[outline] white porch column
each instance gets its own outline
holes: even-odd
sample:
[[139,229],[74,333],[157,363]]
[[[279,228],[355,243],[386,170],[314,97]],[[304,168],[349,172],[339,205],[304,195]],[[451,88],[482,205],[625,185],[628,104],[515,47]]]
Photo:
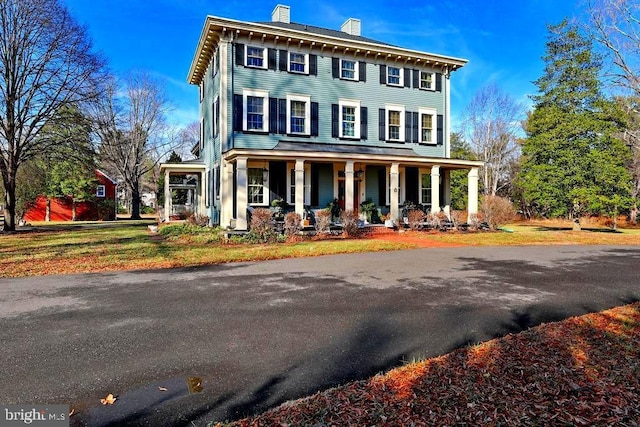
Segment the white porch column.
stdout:
[[399,163],[392,163],[390,169],[390,199],[389,201],[390,205],[390,209],[391,219],[395,221],[400,218],[399,203]]
[[236,175],[237,197],[236,204],[237,208],[236,217],[236,230],[247,230],[248,228],[247,220],[248,192],[247,167],[247,157],[238,157],[236,160]]
[[435,165],[431,169],[431,212],[436,213],[440,212],[440,167]]
[[304,167],[304,159],[296,159],[295,168],[295,212],[302,218],[304,215],[304,202],[305,198],[304,177],[305,172]]
[[224,228],[230,226],[231,219],[233,218],[233,163],[223,160],[220,173],[221,173],[220,210],[220,226]]
[[207,190],[206,179],[207,175],[206,170],[198,175],[200,176],[197,187],[198,195],[197,197],[198,201],[198,213],[201,215],[207,215],[206,208],[207,204],[206,203],[206,188]]
[[443,203],[444,207],[443,210],[449,219],[450,217],[451,194],[450,183],[450,169],[446,169],[442,171],[443,182],[442,187],[443,185]]
[[354,204],[354,160],[347,160],[345,167],[345,211],[352,211],[355,209]]
[[164,221],[168,223],[170,219],[170,215],[172,207],[172,200],[170,186],[170,174],[169,170],[166,170],[164,180]]
[[468,222],[470,222],[472,215],[477,215],[478,211],[478,167],[473,167],[475,168],[471,168],[468,174]]

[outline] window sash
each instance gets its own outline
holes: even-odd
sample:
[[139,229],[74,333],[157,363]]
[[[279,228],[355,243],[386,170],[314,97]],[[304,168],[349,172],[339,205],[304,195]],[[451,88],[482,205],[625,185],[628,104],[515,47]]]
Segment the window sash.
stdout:
[[248,168],[247,172],[248,194],[248,204],[264,204],[264,177],[263,170],[259,168]]
[[105,185],[98,185],[96,189],[96,197],[105,197],[106,192],[106,188]]
[[423,89],[433,89],[433,73],[425,72],[420,72],[420,88]]
[[433,115],[429,114],[421,114],[421,124],[422,142],[431,142],[433,135]]
[[247,47],[247,66],[264,67],[264,54],[265,48],[251,47]]
[[291,101],[290,108],[291,113],[290,122],[290,127],[291,133],[305,133],[306,129],[305,123],[306,117],[306,102],[302,101]]
[[394,140],[400,140],[400,129],[401,125],[400,120],[400,115],[401,115],[400,111],[389,110],[388,118],[389,134],[389,139]]
[[247,96],[247,130],[264,130],[264,98],[260,97],[252,96]]
[[355,133],[356,115],[355,107],[351,106],[342,106],[342,135],[345,137],[355,137]]
[[341,60],[341,78],[346,79],[355,80],[356,63],[355,61],[345,60]]
[[300,73],[304,73],[306,66],[305,55],[303,54],[290,52],[289,61],[289,71],[294,72]]
[[401,70],[400,68],[394,67],[389,66],[388,68],[387,66],[387,83],[393,85],[400,85],[401,81],[400,83]]
[[421,204],[431,205],[431,174],[421,174]]

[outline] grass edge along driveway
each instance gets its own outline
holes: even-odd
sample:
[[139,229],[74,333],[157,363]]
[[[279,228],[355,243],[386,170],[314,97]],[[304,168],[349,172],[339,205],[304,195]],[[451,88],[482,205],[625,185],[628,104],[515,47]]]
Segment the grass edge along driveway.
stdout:
[[634,229],[612,232],[606,229],[589,229],[576,233],[561,227],[543,227],[535,224],[521,223],[508,226],[511,232],[481,232],[475,233],[406,231],[408,232],[374,235],[356,239],[323,239],[271,244],[215,244],[189,239],[166,240],[148,231],[149,221],[129,222],[124,221],[116,223],[89,223],[72,226],[68,224],[47,224],[35,226],[31,231],[12,234],[0,234],[0,278],[32,276],[42,275],[198,266],[241,261],[250,261],[361,252],[407,249],[422,247],[443,246],[572,244],[605,244],[640,245],[640,230]]

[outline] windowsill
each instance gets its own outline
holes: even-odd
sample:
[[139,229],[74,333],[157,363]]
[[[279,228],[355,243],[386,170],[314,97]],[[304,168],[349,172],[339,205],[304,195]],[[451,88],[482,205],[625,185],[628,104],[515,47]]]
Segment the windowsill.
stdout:
[[288,70],[288,73],[292,74],[303,75],[309,75],[309,73],[304,71],[300,71]]
[[262,66],[248,65],[245,64],[245,67],[248,68],[258,69],[267,70],[267,68],[266,66]]
[[390,143],[401,144],[405,144],[405,141],[399,140],[385,140],[385,142]]
[[424,88],[420,87],[419,90],[426,91],[428,91],[435,92],[435,88]]
[[357,81],[360,81],[355,78],[349,78],[341,77],[338,79],[346,81],[359,82]]
[[437,142],[428,142],[422,141],[417,144],[424,145],[429,145],[433,146],[437,145]]
[[310,134],[304,133],[287,133],[287,136],[290,137],[306,138],[310,138]]
[[362,139],[354,136],[353,137],[349,136],[341,136],[338,139],[342,140],[357,141]]
[[395,87],[405,87],[401,84],[398,84],[386,83],[386,86]]
[[264,130],[244,130],[241,132],[251,134],[265,135],[268,135],[269,132]]

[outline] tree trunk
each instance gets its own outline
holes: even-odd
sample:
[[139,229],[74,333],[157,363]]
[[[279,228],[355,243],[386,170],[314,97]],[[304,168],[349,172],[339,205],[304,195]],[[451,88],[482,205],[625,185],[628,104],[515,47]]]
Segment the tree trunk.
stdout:
[[46,205],[45,218],[45,222],[50,222],[51,201],[51,198],[48,196],[46,196]]
[[16,223],[16,207],[15,184],[15,173],[9,169],[5,180],[5,194],[4,201],[5,205],[4,210],[4,231],[15,231]]
[[637,224],[637,220],[638,208],[636,203],[634,201],[634,203],[630,211],[630,222],[632,225],[636,225]]
[[131,219],[141,219],[140,212],[140,196],[138,188],[137,187],[132,189],[131,198]]
[[74,198],[72,198],[72,221],[75,222],[76,220],[76,202]]

